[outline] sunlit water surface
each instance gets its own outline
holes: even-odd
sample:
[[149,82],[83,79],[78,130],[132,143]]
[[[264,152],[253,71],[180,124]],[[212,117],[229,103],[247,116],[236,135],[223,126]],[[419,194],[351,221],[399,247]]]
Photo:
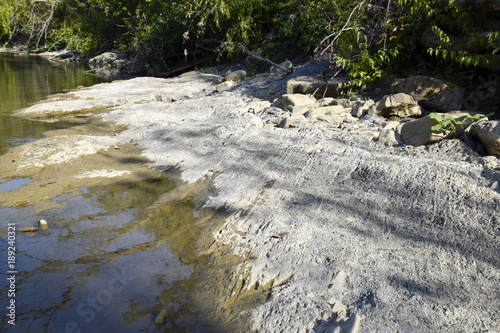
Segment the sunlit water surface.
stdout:
[[[151,208],[161,195],[174,187],[173,182],[164,177],[157,179],[148,179],[133,183],[122,183],[80,189],[83,195],[71,197],[62,196],[52,200],[66,206],[37,214],[31,206],[20,208],[0,208],[0,244],[1,332],[156,332],[177,326],[175,317],[162,327],[154,325],[155,316],[163,309],[168,309],[170,313],[178,313],[190,288],[193,266],[188,263],[192,245],[187,245],[197,232],[192,214],[192,202],[189,198],[171,205],[164,205],[155,213],[151,213]],[[82,66],[56,66],[43,58],[24,55],[0,54],[0,156],[11,147],[42,138],[45,131],[72,126],[64,123],[47,124],[9,116],[12,111],[21,109],[52,94],[66,91],[81,85],[88,86],[101,81],[83,72],[87,69]],[[0,169],[0,191],[10,191],[30,183],[30,178],[3,178]],[[15,246],[15,296],[9,293],[8,252],[10,244]],[[40,219],[46,220],[50,227],[47,231],[23,232],[19,229],[35,226]],[[9,241],[8,226],[16,226],[15,244]],[[15,326],[7,308],[13,299],[15,303]],[[183,321],[192,321],[188,311]],[[196,324],[187,324],[196,331]]]

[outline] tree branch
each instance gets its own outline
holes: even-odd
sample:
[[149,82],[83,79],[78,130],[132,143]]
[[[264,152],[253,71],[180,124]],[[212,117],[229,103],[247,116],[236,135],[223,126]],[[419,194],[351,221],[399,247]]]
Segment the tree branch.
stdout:
[[247,50],[245,46],[243,45],[240,46],[244,53],[251,57],[251,58],[268,63],[280,69],[286,73],[290,73],[293,71],[288,69],[287,69],[275,63],[268,59],[258,56]]

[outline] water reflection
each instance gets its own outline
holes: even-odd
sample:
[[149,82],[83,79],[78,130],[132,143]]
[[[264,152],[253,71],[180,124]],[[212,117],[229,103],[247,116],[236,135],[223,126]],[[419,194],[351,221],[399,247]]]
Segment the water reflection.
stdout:
[[[18,232],[16,241],[17,249],[16,267],[18,271],[16,297],[16,326],[7,324],[9,318],[3,315],[1,323],[2,331],[19,332],[149,332],[163,331],[154,325],[154,316],[165,307],[171,313],[177,313],[185,305],[187,294],[193,284],[194,238],[199,230],[194,225],[192,197],[177,202],[163,203],[160,197],[175,186],[166,177],[132,183],[124,183],[86,188],[83,195],[67,199],[61,196],[67,206],[40,214],[33,211],[32,206],[21,209],[6,208],[0,209],[0,224],[15,223],[18,229],[33,226],[38,219],[46,219],[51,227],[46,232],[26,233]],[[0,257],[6,258],[7,239],[3,233],[1,240]],[[6,272],[2,271],[0,277],[2,291],[7,289]]]
[[103,81],[99,78],[84,73],[89,68],[79,64],[56,65],[42,57],[19,54],[12,54],[0,53],[0,154],[4,154],[8,148],[17,145],[43,137],[43,132],[54,129],[67,127],[71,124],[57,123],[50,124],[39,122],[35,122],[10,116],[11,112],[28,106],[45,98],[49,95],[66,91],[81,86],[89,86]]
[[0,192],[6,192],[20,188],[25,185],[32,181],[32,179],[30,178],[13,178],[11,179],[0,179]]

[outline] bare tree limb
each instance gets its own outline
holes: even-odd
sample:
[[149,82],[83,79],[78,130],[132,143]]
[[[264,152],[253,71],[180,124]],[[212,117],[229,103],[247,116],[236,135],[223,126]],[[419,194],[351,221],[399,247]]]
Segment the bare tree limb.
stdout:
[[320,55],[324,53],[329,49],[332,48],[335,42],[340,35],[344,32],[350,30],[354,29],[352,28],[347,28],[347,26],[350,22],[351,18],[356,11],[361,8],[361,7],[365,2],[367,0],[363,0],[352,10],[346,22],[342,28],[341,30],[326,37],[321,41],[319,45],[313,52],[317,52],[319,48],[325,41],[333,36],[335,36],[332,42],[329,43],[328,46],[321,51]]
[[[42,26],[37,36],[35,46],[38,49],[40,41],[44,35],[46,41],[46,39],[49,27],[54,17],[55,10],[56,4],[60,2],[63,0],[56,0],[52,2],[51,2],[47,0],[37,0],[33,2],[33,4],[38,3],[42,3],[47,5],[51,7],[50,12],[48,18],[44,21]],[[34,28],[36,18],[36,14],[37,13],[33,12],[33,30]]]
[[240,46],[244,53],[251,57],[251,58],[268,63],[280,69],[286,73],[290,73],[293,71],[288,69],[287,69],[275,63],[268,59],[258,56],[247,50],[245,46],[242,45]]

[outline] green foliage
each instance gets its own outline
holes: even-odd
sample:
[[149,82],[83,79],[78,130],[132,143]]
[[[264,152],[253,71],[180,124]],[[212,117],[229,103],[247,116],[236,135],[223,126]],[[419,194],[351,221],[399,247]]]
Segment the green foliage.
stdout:
[[[250,50],[254,49],[269,50],[265,55],[270,57],[288,49],[289,53],[294,51],[290,48],[298,49],[308,52],[317,46],[323,36],[335,30],[342,21],[345,3],[353,2],[346,0],[314,0],[310,1],[298,0],[283,1],[277,0],[236,0],[232,1],[216,0],[190,0],[183,7],[191,23],[190,33],[200,39],[209,36],[219,38],[222,43],[218,49],[220,53],[232,54],[240,50],[239,46],[243,45]],[[271,46],[276,46],[275,50],[270,50]]]
[[331,59],[332,63],[343,68],[352,79],[349,85],[352,90],[360,89],[364,85],[382,77],[390,70],[396,69],[407,61],[417,48],[418,41],[414,33],[415,25],[401,17],[401,12],[398,4],[385,1],[373,0],[369,2],[365,0],[358,2],[350,8],[350,13],[341,30],[337,33],[335,42],[330,42],[333,52]]
[[134,15],[122,19],[127,31],[115,40],[115,48],[132,56],[145,59],[152,63],[164,63],[164,60],[173,57],[180,56],[187,43],[189,43],[189,36],[184,35],[186,28],[183,23],[185,16],[177,10],[173,3],[154,0],[139,2],[134,9]]
[[12,30],[12,25],[10,21],[11,19],[11,13],[14,11],[12,1],[6,1],[0,8],[0,38],[7,36],[9,39],[11,36]]
[[[464,66],[476,66],[493,69],[500,68],[500,58],[498,54],[500,49],[500,32],[487,30],[482,24],[490,19],[500,19],[499,12],[470,11],[460,7],[459,2],[444,0],[440,1],[430,0],[399,0],[393,1],[365,0],[353,2],[351,17],[337,34],[333,35],[337,38],[334,43],[327,39],[334,50],[333,62],[342,67],[352,79],[351,88],[360,87],[384,75],[388,71],[407,71],[408,62],[424,58],[422,44],[429,56]],[[442,70],[449,65],[443,64]]]
[[63,9],[68,13],[63,20],[56,20],[46,40],[50,46],[49,49],[55,49],[68,48],[86,54],[96,54],[105,50],[105,35],[106,23],[105,16],[102,12],[92,9],[86,17],[80,15],[74,8],[69,6]]
[[315,48],[324,36],[329,34],[338,29],[344,18],[342,14],[346,1],[319,0],[309,1],[300,1],[296,0],[287,2],[277,2],[277,8],[278,14],[272,19],[277,30],[277,35],[282,37],[287,37],[293,40],[296,44],[307,52]]
[[494,114],[492,113],[485,115],[477,114],[473,116],[467,114],[463,116],[457,117],[453,117],[447,114],[440,114],[433,112],[428,115],[433,121],[435,125],[430,129],[433,131],[442,131],[451,133],[456,131],[464,125],[465,120],[469,119],[475,122],[490,116]]
[[21,0],[3,0],[0,9],[0,40],[8,41],[21,30],[23,26],[29,21],[30,7],[30,2]]
[[[392,71],[408,72],[409,62],[415,69],[435,67],[436,60],[441,73],[453,72],[461,66],[480,66],[488,68],[500,63],[500,33],[497,28],[485,29],[483,22],[500,19],[500,12],[487,13],[462,9],[458,1],[448,0],[266,0],[193,0],[175,1],[153,0],[4,0],[0,9],[0,39],[14,39],[27,45],[32,49],[49,49],[70,48],[83,53],[96,53],[113,49],[124,52],[130,56],[145,59],[151,64],[166,67],[171,63],[201,57],[214,50],[227,55],[237,54],[244,45],[246,49],[263,51],[263,56],[280,60],[302,51],[310,52],[319,45],[317,51],[332,52],[331,62],[343,68],[352,79],[351,87],[354,91]],[[429,44],[422,48],[422,35],[428,36]],[[449,67],[447,63],[454,63],[456,67]]]

